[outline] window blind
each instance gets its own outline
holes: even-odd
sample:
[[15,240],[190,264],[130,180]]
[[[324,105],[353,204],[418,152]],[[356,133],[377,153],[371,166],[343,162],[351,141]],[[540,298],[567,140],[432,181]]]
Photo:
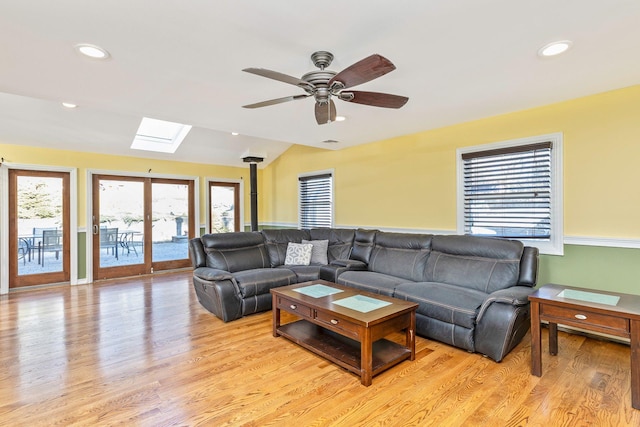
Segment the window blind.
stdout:
[[465,234],[493,236],[521,239],[551,239],[551,142],[538,143],[462,154],[464,183],[464,224]]
[[300,228],[332,227],[332,192],[332,174],[321,174],[311,176],[299,177],[299,218]]

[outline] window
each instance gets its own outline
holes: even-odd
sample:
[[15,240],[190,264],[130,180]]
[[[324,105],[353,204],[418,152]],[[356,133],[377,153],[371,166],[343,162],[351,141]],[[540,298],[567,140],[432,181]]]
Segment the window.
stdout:
[[131,146],[132,149],[160,152],[163,153],[174,153],[193,126],[183,124],[154,119],[144,117],[141,122],[135,136]]
[[299,228],[305,228],[332,227],[333,221],[333,184],[332,171],[310,175],[299,176]]
[[458,150],[458,233],[471,235],[501,237],[520,240],[529,245],[538,247],[543,253],[554,254],[562,254],[561,174],[560,161],[562,139],[560,134],[555,134]]
[[209,190],[207,199],[209,208],[207,230],[208,233],[237,232],[241,230],[241,221],[242,201],[240,195],[243,193],[242,188],[242,181],[233,182],[229,181],[220,181],[206,180]]

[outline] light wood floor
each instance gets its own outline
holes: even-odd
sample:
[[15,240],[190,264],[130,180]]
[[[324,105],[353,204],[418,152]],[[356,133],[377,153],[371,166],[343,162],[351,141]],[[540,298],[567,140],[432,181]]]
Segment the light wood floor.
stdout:
[[[96,284],[14,292],[0,298],[0,426],[72,425],[187,426],[358,426],[362,425],[409,426],[609,426],[640,425],[640,412],[630,407],[629,346],[559,332],[560,356],[543,355],[543,377],[530,376],[530,335],[500,363],[435,342],[418,337],[416,361],[407,361],[374,378],[372,387],[363,387],[357,377],[284,339],[271,336],[271,312],[259,314],[225,324],[200,306],[190,284],[190,271]],[[547,345],[545,329],[543,347]]]

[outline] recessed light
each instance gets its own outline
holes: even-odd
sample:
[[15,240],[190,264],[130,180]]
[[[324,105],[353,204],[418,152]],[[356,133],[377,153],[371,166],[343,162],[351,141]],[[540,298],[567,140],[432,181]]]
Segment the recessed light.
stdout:
[[72,109],[77,107],[77,105],[72,103],[66,102],[62,102],[62,106],[69,109]]
[[236,136],[240,135],[239,134],[238,132],[231,132],[231,135]]
[[102,48],[98,46],[90,44],[78,44],[74,46],[78,52],[87,57],[95,59],[106,59],[110,57],[109,52]]
[[339,141],[331,139],[328,139],[321,142],[329,144],[334,144],[339,143]]
[[345,121],[346,119],[346,117],[344,116],[336,116],[335,119],[335,121],[342,122],[340,121]]
[[572,46],[572,42],[568,40],[561,40],[563,41],[558,41],[550,43],[544,46],[538,50],[538,55],[542,57],[546,57],[558,55],[566,51]]

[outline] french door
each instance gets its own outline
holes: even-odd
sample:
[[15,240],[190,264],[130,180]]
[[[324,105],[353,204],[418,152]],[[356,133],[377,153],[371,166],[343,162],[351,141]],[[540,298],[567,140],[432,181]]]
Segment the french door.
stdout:
[[70,173],[62,172],[10,169],[8,173],[9,189],[9,288],[65,282],[70,281]]
[[234,232],[240,231],[241,222],[240,217],[240,184],[233,182],[217,182],[211,181],[209,184],[209,199],[210,203],[209,210],[209,233]]
[[92,175],[92,227],[93,276],[95,280],[152,273],[156,271],[188,267],[190,263],[188,255],[188,239],[195,236],[194,180],[132,177],[107,175]]

